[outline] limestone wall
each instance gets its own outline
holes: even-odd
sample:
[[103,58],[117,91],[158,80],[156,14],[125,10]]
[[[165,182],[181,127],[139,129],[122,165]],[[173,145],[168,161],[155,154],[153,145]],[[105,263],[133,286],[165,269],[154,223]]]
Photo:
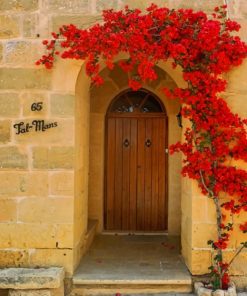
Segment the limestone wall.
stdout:
[[[133,7],[143,8],[153,2],[175,8],[186,7],[210,11],[217,5],[223,4],[224,0],[154,0],[150,1],[140,0],[0,0],[0,7],[0,267],[9,266],[43,266],[58,265],[65,266],[67,275],[71,275],[83,252],[84,236],[87,229],[88,205],[89,141],[90,83],[81,71],[82,64],[73,61],[68,62],[64,61],[57,63],[54,70],[48,71],[33,65],[43,52],[41,40],[49,37],[50,32],[57,29],[61,24],[72,23],[85,27],[98,21],[100,12],[106,8],[120,8],[127,4]],[[207,271],[211,255],[205,244],[205,237],[211,234],[215,221],[212,205],[199,194],[195,186],[189,180],[184,180],[182,199],[182,235],[183,255],[192,273],[199,274]],[[246,95],[247,91],[246,74],[247,62],[244,65],[228,74],[229,87],[225,97],[233,109],[246,117]],[[229,0],[229,15],[242,24],[241,37],[246,40],[247,17],[247,7],[246,0]],[[174,220],[180,205],[177,203],[175,208],[170,209],[171,214],[169,218],[176,232],[179,228]],[[50,127],[42,131],[35,131],[35,121],[42,121]],[[31,111],[32,103],[43,102],[41,111]],[[91,204],[90,210],[93,217],[95,208]],[[18,133],[18,127],[29,131]],[[240,238],[236,237],[233,243],[235,247]],[[247,272],[241,269],[242,274]],[[30,128],[33,122],[34,127]]]

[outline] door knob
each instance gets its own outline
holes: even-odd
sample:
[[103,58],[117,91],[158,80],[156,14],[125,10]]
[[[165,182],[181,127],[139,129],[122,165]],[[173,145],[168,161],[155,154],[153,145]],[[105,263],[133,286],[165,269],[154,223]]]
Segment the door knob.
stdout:
[[127,139],[125,139],[123,143],[124,146],[127,147],[129,146],[129,140]]
[[150,147],[152,143],[150,139],[147,139],[145,143],[146,146],[149,147]]

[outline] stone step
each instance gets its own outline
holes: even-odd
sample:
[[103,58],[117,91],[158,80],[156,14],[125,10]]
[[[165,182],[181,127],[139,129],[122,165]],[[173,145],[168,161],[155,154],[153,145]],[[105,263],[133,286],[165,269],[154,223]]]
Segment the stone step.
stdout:
[[115,296],[118,292],[122,295],[139,294],[156,294],[165,293],[166,295],[171,294],[175,295],[181,293],[186,295],[192,293],[192,283],[191,279],[181,280],[147,280],[143,279],[133,280],[93,280],[73,279],[73,287],[71,296],[81,295],[79,296],[100,295],[110,295]]
[[141,292],[135,291],[131,293],[127,293],[121,292],[123,293],[117,292],[117,293],[113,291],[95,291],[87,290],[89,291],[84,291],[84,293],[82,294],[71,294],[68,296],[73,295],[94,296],[196,296],[195,294],[191,293],[185,293],[167,292],[162,292],[164,293],[158,292],[152,292],[154,291],[148,292]]

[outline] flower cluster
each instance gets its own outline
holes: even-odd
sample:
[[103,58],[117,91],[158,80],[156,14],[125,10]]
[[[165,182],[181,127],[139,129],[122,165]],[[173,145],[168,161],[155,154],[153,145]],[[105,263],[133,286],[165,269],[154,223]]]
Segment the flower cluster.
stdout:
[[[197,181],[202,192],[214,201],[217,215],[218,237],[209,243],[217,253],[212,270],[218,281],[217,287],[226,287],[229,281],[228,271],[229,265],[223,262],[222,250],[227,248],[232,227],[231,222],[225,223],[224,218],[228,211],[231,215],[247,210],[247,172],[231,166],[231,159],[247,161],[247,137],[245,127],[247,121],[232,113],[224,99],[218,95],[226,89],[227,83],[222,77],[224,73],[241,64],[243,60],[247,55],[247,45],[231,32],[240,30],[239,24],[226,18],[226,6],[216,7],[214,13],[209,17],[202,11],[196,12],[190,9],[184,9],[172,10],[152,4],[144,13],[137,9],[132,10],[127,7],[123,10],[118,11],[108,10],[103,12],[103,23],[94,25],[88,29],[81,29],[71,24],[61,27],[59,33],[53,33],[53,38],[43,42],[48,52],[36,64],[44,64],[46,68],[51,69],[55,56],[60,54],[63,59],[80,59],[86,61],[86,72],[97,86],[104,82],[100,74],[100,59],[110,70],[114,68],[114,58],[121,52],[129,53],[129,59],[118,63],[122,70],[129,73],[129,86],[136,91],[141,87],[143,82],[158,79],[155,66],[158,62],[172,59],[174,67],[180,66],[183,71],[183,77],[188,85],[186,89],[178,88],[172,91],[164,88],[164,93],[171,98],[179,98],[182,106],[181,114],[191,122],[191,127],[185,130],[185,143],[180,142],[170,147],[172,152],[181,151],[184,155],[182,174]],[[240,230],[247,232],[247,222],[240,226]],[[57,43],[61,47],[61,53],[55,50]],[[219,197],[224,194],[224,203]]]

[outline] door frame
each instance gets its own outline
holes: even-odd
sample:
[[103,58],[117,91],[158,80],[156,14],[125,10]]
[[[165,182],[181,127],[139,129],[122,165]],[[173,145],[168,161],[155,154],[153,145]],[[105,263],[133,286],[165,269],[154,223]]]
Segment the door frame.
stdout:
[[140,113],[136,114],[130,113],[110,113],[111,108],[114,103],[123,95],[133,90],[131,89],[127,89],[121,92],[111,100],[111,102],[108,107],[105,116],[105,120],[104,151],[104,188],[103,195],[104,193],[103,200],[103,231],[110,233],[134,233],[132,234],[141,233],[151,233],[153,234],[162,232],[160,231],[157,232],[153,231],[131,231],[109,230],[106,229],[106,223],[107,213],[106,209],[107,195],[107,163],[108,159],[107,158],[108,146],[107,142],[108,136],[108,118],[164,118],[166,127],[165,130],[165,152],[164,150],[165,156],[165,190],[166,198],[165,202],[166,206],[166,213],[165,211],[167,229],[161,233],[167,233],[168,231],[168,226],[169,218],[168,220],[169,207],[168,209],[169,203],[168,180],[168,170],[169,172],[168,163],[168,129],[169,131],[168,122],[168,118],[166,110],[162,101],[152,92],[146,89],[142,88],[139,90],[148,93],[155,98],[162,108],[162,112],[152,113],[153,112],[147,113]]

